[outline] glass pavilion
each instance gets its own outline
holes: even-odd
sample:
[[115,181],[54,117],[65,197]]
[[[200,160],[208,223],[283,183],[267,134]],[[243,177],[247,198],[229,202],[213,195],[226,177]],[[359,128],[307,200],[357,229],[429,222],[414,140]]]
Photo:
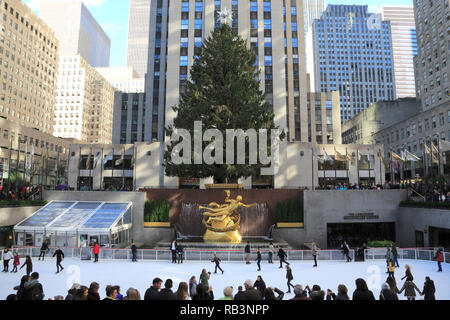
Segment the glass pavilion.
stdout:
[[14,228],[14,237],[15,245],[22,246],[40,246],[45,239],[50,246],[73,247],[78,248],[83,247],[87,247],[93,239],[102,246],[107,247],[111,247],[126,244],[131,240],[132,216],[132,202],[109,202],[73,201],[52,201],[37,211],[31,216],[19,223]]

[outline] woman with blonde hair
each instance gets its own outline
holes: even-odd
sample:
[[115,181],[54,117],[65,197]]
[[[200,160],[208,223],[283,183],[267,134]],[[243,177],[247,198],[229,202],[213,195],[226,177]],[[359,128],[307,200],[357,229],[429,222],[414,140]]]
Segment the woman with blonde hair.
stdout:
[[185,282],[181,282],[179,285],[178,289],[175,294],[176,300],[191,300],[188,290],[188,284]]
[[125,295],[124,300],[141,300],[141,296],[139,291],[138,290],[133,288],[129,288],[126,292],[126,297]]
[[405,276],[400,280],[404,280],[406,277],[406,281],[413,281],[414,279],[411,271],[411,267],[407,264],[405,266],[406,271],[405,272]]

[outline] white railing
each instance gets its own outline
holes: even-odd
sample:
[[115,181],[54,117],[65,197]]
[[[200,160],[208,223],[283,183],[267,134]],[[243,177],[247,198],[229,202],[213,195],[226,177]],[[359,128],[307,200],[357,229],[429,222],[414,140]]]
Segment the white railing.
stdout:
[[[184,261],[210,261],[215,252],[222,261],[245,261],[246,254],[241,250],[211,250],[207,249],[203,250],[186,249],[184,252]],[[415,248],[405,248],[403,249],[398,249],[399,259],[425,260],[432,261],[435,255],[435,251],[431,249]],[[143,260],[158,261],[171,260],[171,254],[170,250],[164,249],[138,249],[137,254],[137,260]],[[130,249],[122,249],[100,248],[99,260],[132,260],[132,253]],[[90,248],[78,248],[66,247],[62,249],[66,258],[88,259],[94,257]],[[325,261],[343,261],[347,260],[341,250],[320,250],[318,256],[318,260]],[[313,258],[311,250],[286,250],[289,261],[312,261]],[[374,248],[366,250],[365,255],[365,260],[385,260],[386,248]],[[18,252],[19,256],[24,257],[28,255],[32,257],[38,257],[40,253],[40,247],[16,247],[12,250]],[[450,264],[450,252],[444,252],[444,261]],[[53,255],[55,248],[52,247],[46,255],[48,257]],[[268,260],[268,251],[262,251],[263,259]],[[355,262],[355,250],[351,250],[349,255]],[[252,252],[251,260],[256,260],[256,252]],[[276,251],[273,256],[275,263],[278,259]]]

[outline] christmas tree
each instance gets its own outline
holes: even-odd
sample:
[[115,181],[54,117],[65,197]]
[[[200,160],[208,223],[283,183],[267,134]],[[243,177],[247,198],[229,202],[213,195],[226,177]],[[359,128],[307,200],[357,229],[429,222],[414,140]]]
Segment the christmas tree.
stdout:
[[[187,83],[186,90],[182,92],[178,105],[173,108],[177,115],[174,120],[173,125],[166,128],[166,134],[171,137],[175,129],[186,129],[194,139],[194,121],[201,121],[203,133],[211,128],[220,130],[225,138],[227,129],[241,129],[245,131],[252,129],[258,130],[263,129],[275,129],[273,111],[265,99],[265,95],[260,89],[259,70],[255,63],[257,58],[254,52],[247,48],[247,42],[239,36],[234,35],[231,28],[228,24],[224,23],[203,42],[200,54],[196,59],[190,71],[190,79]],[[247,139],[245,164],[226,164],[225,158],[222,164],[194,164],[194,160],[189,164],[174,164],[171,157],[172,151],[179,141],[171,141],[165,153],[165,170],[167,176],[205,178],[214,176],[215,183],[230,183],[235,182],[241,177],[259,176],[262,164],[249,164],[249,148]],[[211,142],[203,142],[203,151]],[[225,155],[226,141],[223,141],[223,155]],[[284,132],[279,138],[284,139]],[[270,136],[267,143],[270,144]]]

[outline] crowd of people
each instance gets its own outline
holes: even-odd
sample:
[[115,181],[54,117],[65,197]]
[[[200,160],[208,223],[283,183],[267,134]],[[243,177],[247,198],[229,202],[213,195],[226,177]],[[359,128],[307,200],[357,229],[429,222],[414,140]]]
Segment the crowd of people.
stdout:
[[[258,300],[283,300],[285,293],[278,288],[267,285],[260,274],[255,281],[247,280],[235,291],[233,286],[228,286],[223,289],[223,296],[217,299],[212,287],[209,282],[211,273],[203,268],[198,281],[193,275],[188,282],[180,282],[175,292],[173,279],[168,279],[164,281],[160,278],[155,278],[142,299],[141,294],[138,290],[132,287],[127,290],[125,296],[122,295],[120,285],[108,285],[104,288],[105,296],[101,298],[99,282],[92,282],[89,287],[75,283],[64,296],[59,295],[46,299],[51,300],[166,300]],[[421,291],[414,282],[410,266],[406,265],[405,276],[401,279],[406,279],[400,290],[394,277],[389,276],[382,285],[378,299],[368,287],[366,281],[361,278],[355,280],[356,288],[350,297],[347,286],[340,283],[335,294],[331,289],[324,290],[316,283],[312,287],[299,284],[293,285],[292,269],[286,265],[286,276],[289,289],[286,293],[291,293],[291,287],[295,296],[289,300],[352,300],[357,301],[374,300],[399,300],[399,296],[403,293],[407,300],[415,300],[418,295],[423,296],[425,300],[435,300],[436,291],[434,281],[426,277]],[[8,295],[7,300],[42,300],[46,298],[43,286],[39,281],[39,273],[34,272],[30,275],[23,275],[20,284],[13,288],[17,293]]]
[[[287,254],[282,248],[278,246],[279,269],[284,268],[288,294],[293,290],[295,297],[290,300],[376,300],[374,294],[368,288],[364,279],[356,279],[355,283],[356,287],[351,299],[346,285],[340,283],[335,294],[330,288],[326,292],[317,284],[303,286],[299,284],[293,285],[294,278],[292,269],[287,259]],[[168,278],[163,284],[163,280],[159,278],[154,279],[152,285],[145,293],[143,300],[215,300],[215,295],[209,282],[211,274],[207,269],[203,269],[199,277],[199,283],[194,275],[188,282],[181,282],[175,292],[173,280]],[[410,265],[405,265],[405,274],[401,281],[406,280],[399,291],[395,277],[395,272],[399,265],[397,248],[392,244],[386,251],[387,279],[382,285],[379,300],[399,300],[398,296],[402,294],[409,300],[415,300],[417,294],[424,296],[424,300],[435,300],[435,287],[433,281],[427,276],[421,291],[414,281]],[[255,281],[248,280],[235,291],[232,286],[224,287],[223,296],[218,300],[283,300],[285,293],[277,287],[267,286],[260,274]],[[30,256],[26,256],[25,262],[21,265],[20,269],[26,267],[26,274],[22,278],[20,284],[13,289],[17,292],[8,296],[7,300],[43,300],[45,296],[43,287],[39,280],[39,273],[33,271],[33,264]],[[74,284],[65,297],[59,295],[49,299],[51,300],[101,300],[99,292],[100,286],[97,282],[92,282],[89,287],[78,284]],[[115,285],[109,285],[105,287],[105,296],[103,300],[141,300],[141,293],[136,288],[129,288],[124,297],[121,293],[120,287]],[[4,265],[4,272],[9,272],[9,262],[13,259],[13,266],[12,273],[17,273],[20,262],[19,253],[5,249],[2,254]],[[182,256],[178,252],[183,252],[181,243],[174,241],[171,246],[173,263],[182,263]],[[56,258],[57,274],[64,269],[61,263],[64,259],[64,252],[57,247],[52,256]],[[342,252],[348,263],[352,261],[348,244],[344,241],[341,247]],[[224,274],[219,256],[214,254],[211,261],[215,266],[215,275],[219,269]],[[321,249],[313,242],[311,251],[314,259],[314,267],[318,267],[317,257]],[[435,256],[439,268],[438,272],[442,272],[443,253],[441,249],[437,249]],[[43,242],[41,249],[39,259],[44,259],[49,250],[47,242]],[[248,242],[244,250],[246,254],[246,263],[250,265],[251,246]],[[270,243],[268,252],[269,256],[268,263],[273,265],[274,245]],[[93,243],[93,250],[95,257],[94,262],[98,262],[99,247],[97,243]],[[261,271],[261,250],[257,250],[257,261],[258,271]],[[132,248],[132,262],[136,261],[137,246],[133,244]]]
[[0,186],[0,200],[4,201],[5,200],[13,201],[14,200],[41,200],[41,185],[25,185],[21,188],[17,188],[11,184],[8,188],[3,188],[3,186]]

